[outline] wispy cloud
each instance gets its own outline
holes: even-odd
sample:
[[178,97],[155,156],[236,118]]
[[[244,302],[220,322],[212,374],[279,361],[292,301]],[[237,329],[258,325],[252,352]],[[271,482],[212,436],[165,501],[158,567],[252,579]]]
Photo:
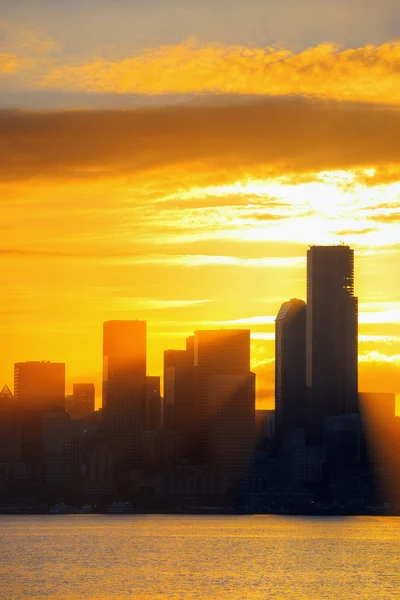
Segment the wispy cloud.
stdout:
[[396,365],[400,367],[400,354],[390,354],[390,355],[383,353],[380,351],[371,351],[371,352],[360,354],[359,358],[359,362],[364,363],[362,362],[381,363],[385,363],[392,364]]
[[236,319],[228,320],[212,321],[202,322],[202,325],[229,326],[238,325],[245,325],[249,326],[254,325],[269,325],[274,323],[276,317],[271,315],[262,315],[260,316],[248,317]]
[[389,344],[395,342],[400,342],[400,338],[399,336],[374,334],[370,335],[364,334],[360,334],[358,337],[359,342],[364,343],[385,343]]
[[209,299],[198,299],[192,300],[190,299],[174,300],[155,298],[137,298],[131,297],[121,298],[121,297],[115,300],[115,307],[119,310],[125,309],[131,313],[136,310],[159,310],[175,308],[183,308],[183,307],[209,303],[213,301]]
[[0,21],[0,77],[8,76],[22,73],[31,84],[38,86],[40,77],[46,72],[46,69],[52,68],[53,62],[48,60],[53,53],[60,49],[60,45],[52,38],[39,28],[31,26],[27,26],[20,28],[13,26],[5,21]]
[[369,303],[360,305],[359,324],[381,324],[400,323],[400,303],[396,302],[382,302],[380,303]]

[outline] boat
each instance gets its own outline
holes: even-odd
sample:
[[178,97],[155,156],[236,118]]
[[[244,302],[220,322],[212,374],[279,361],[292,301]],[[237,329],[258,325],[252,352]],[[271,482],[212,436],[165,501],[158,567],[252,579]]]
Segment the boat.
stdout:
[[107,509],[107,513],[110,514],[130,514],[134,512],[133,506],[131,502],[125,501],[114,501],[109,504]]
[[89,514],[92,512],[92,508],[91,505],[90,505],[87,504],[78,509],[78,514]]
[[61,502],[54,505],[49,508],[49,513],[52,514],[77,514],[78,512],[78,508]]

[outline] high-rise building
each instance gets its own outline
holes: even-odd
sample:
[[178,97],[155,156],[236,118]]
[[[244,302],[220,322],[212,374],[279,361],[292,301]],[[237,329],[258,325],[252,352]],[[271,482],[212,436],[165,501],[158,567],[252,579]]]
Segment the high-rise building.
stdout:
[[47,361],[28,361],[14,364],[14,394],[16,407],[22,411],[33,410],[43,411],[56,405],[65,405],[65,363],[54,363]]
[[146,399],[145,422],[145,429],[148,431],[157,431],[161,429],[163,416],[162,415],[162,400],[160,390],[160,376],[146,376]]
[[230,371],[235,370],[246,371],[250,370],[250,330],[200,330],[194,332],[194,366],[206,369],[217,370],[225,370]]
[[358,300],[354,295],[354,251],[347,246],[311,246],[307,253],[307,314],[306,337],[306,375],[307,393],[309,400],[309,412],[315,424],[320,424],[325,417],[358,412]]
[[216,373],[208,376],[207,394],[208,398],[207,455],[210,465],[228,476],[240,476],[251,462],[255,446],[255,373],[248,372],[226,372]]
[[116,320],[104,322],[103,335],[103,406],[105,430],[113,453],[113,463],[115,471],[123,475],[141,464],[140,439],[145,426],[146,387],[146,322],[137,320]]
[[43,449],[42,428],[43,413],[57,406],[65,406],[65,364],[35,361],[19,362],[14,365],[14,403],[21,430],[21,460],[28,464],[37,466],[41,463]]
[[43,414],[42,425],[43,450],[42,454],[44,479],[47,485],[57,486],[79,480],[82,475],[84,427],[83,422],[79,420],[73,420],[64,407],[59,405],[51,408]]
[[196,331],[194,335],[194,352],[192,417],[192,444],[190,454],[192,462],[207,464],[222,471],[227,476],[236,476],[249,464],[255,441],[255,375],[250,372],[250,330],[213,330],[211,331]]
[[95,387],[93,383],[75,383],[73,386],[73,394],[66,397],[65,406],[72,419],[82,419],[87,417],[93,413],[95,409]]
[[297,299],[293,299],[282,304],[275,321],[275,420],[277,441],[282,441],[282,436],[291,429],[304,427],[306,411],[305,401],[306,391],[306,305],[304,301]]
[[193,400],[193,337],[187,339],[185,350],[166,350],[164,353],[164,428],[174,430],[180,435],[186,435],[190,428]]

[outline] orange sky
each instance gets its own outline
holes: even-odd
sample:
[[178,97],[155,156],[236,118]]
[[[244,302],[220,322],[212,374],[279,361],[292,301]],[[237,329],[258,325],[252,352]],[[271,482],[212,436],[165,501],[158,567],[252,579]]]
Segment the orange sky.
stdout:
[[314,32],[310,46],[304,28],[304,40],[280,45],[272,35],[266,40],[236,39],[222,28],[216,38],[182,22],[180,34],[143,39],[133,30],[134,48],[121,38],[102,46],[99,39],[84,47],[78,37],[68,44],[58,13],[44,27],[27,21],[18,26],[13,12],[0,25],[0,84],[6,92],[0,104],[0,194],[2,209],[0,257],[3,272],[0,284],[0,381],[12,383],[13,362],[24,360],[58,360],[67,362],[68,391],[74,381],[94,381],[100,392],[103,320],[139,318],[148,320],[148,367],[150,374],[161,374],[163,349],[184,347],[185,337],[198,328],[249,327],[252,332],[252,363],[258,377],[258,406],[270,406],[273,398],[273,321],[281,303],[293,296],[305,298],[305,256],[308,245],[345,242],[356,249],[356,292],[360,301],[360,390],[400,392],[400,292],[399,275],[400,227],[400,78],[398,67],[400,44],[383,29],[379,40],[365,27],[363,42],[353,46],[334,36],[323,39]]

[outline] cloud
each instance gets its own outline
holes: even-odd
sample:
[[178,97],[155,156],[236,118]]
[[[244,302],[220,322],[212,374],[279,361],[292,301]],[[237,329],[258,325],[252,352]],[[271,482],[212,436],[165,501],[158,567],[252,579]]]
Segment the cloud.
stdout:
[[371,352],[360,354],[359,359],[360,363],[366,362],[379,363],[386,363],[393,364],[400,367],[400,354],[394,354],[388,355],[383,353],[379,351],[371,351]]
[[199,43],[196,39],[190,39],[180,44],[147,49],[135,56],[116,61],[110,61],[97,59],[76,65],[63,65],[53,68],[41,81],[42,86],[55,89],[123,93],[172,94],[203,93],[208,92],[267,95],[278,96],[292,94],[329,99],[370,102],[400,104],[400,74],[398,67],[400,56],[400,43],[396,42],[376,46],[370,45],[342,50],[331,44],[322,44],[297,52],[287,49],[268,47],[226,46]]
[[[220,185],[223,177],[232,182],[232,175],[239,180],[250,176],[261,179],[267,174],[322,171],[331,169],[374,166],[393,162],[400,154],[400,113],[396,110],[365,106],[279,98],[226,105],[222,99],[215,103],[186,106],[114,111],[80,111],[45,113],[33,113],[18,111],[0,111],[0,177],[3,181],[28,178],[47,179],[89,179],[148,174],[149,170],[164,169],[167,180],[171,169],[191,167],[190,187],[195,186],[197,173],[206,173]],[[183,178],[181,185],[188,185]]]
[[[261,257],[257,258],[234,256],[206,255],[186,254],[184,255],[151,255],[143,256],[140,260],[142,264],[161,264],[194,267],[206,265],[220,265],[250,267],[271,268],[290,268],[303,267],[306,260],[302,257]],[[137,262],[134,258],[133,262]]]
[[274,324],[276,316],[271,315],[263,315],[259,316],[249,317],[230,320],[224,320],[212,322],[212,321],[206,323],[202,323],[202,325],[209,325],[213,324],[221,326],[232,325],[248,325],[246,326],[255,325],[267,325]]
[[198,267],[210,265],[221,265],[245,267],[276,268],[291,268],[304,267],[306,261],[305,257],[250,257],[230,255],[198,254],[160,254],[150,253],[146,254],[88,253],[65,252],[45,250],[10,248],[0,248],[0,256],[8,260],[12,258],[23,260],[27,258],[43,260],[44,259],[52,260],[69,259],[81,262],[85,260],[91,262],[97,260],[103,264],[136,265],[159,265],[193,267]]
[[376,231],[376,228],[362,228],[364,229],[355,230],[357,229],[344,230],[338,231],[337,234],[339,236],[347,236],[352,235],[350,236],[356,235],[354,236],[360,235],[364,235]]
[[124,306],[127,311],[138,310],[153,310],[179,308],[213,302],[211,299],[201,299],[191,300],[189,299],[177,300],[154,298],[143,298],[128,297],[124,298],[119,298],[116,302],[120,311]]
[[[374,303],[360,305],[359,324],[387,324],[400,323],[400,303],[396,302],[388,303],[383,302],[381,303]],[[369,305],[373,310],[368,310]],[[364,308],[368,309],[364,310]]]
[[8,52],[0,52],[0,74],[11,74],[16,73],[24,69],[29,63],[29,59],[22,57],[17,54]]
[[52,54],[60,49],[60,45],[52,38],[39,28],[31,27],[15,27],[4,21],[0,21],[0,76],[7,76],[17,74],[22,72],[31,77],[34,73],[38,77],[49,68],[51,68],[52,63],[48,60]]
[[360,334],[358,337],[358,341],[361,343],[385,343],[389,344],[393,342],[400,342],[400,337],[391,335],[380,335],[374,334],[370,335],[364,334]]

